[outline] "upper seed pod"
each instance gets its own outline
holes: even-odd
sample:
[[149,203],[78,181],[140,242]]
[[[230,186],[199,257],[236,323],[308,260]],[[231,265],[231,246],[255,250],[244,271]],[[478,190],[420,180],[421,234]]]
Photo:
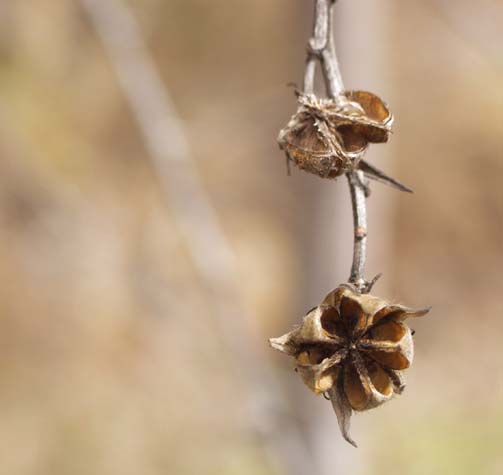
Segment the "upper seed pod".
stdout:
[[285,128],[280,131],[278,142],[281,148],[285,150],[288,158],[300,168],[325,178],[334,178],[356,168],[369,143],[381,143],[387,141],[391,128],[393,118],[386,104],[374,94],[362,91],[346,91],[335,99],[320,99],[313,95],[299,95],[298,99],[300,106]]

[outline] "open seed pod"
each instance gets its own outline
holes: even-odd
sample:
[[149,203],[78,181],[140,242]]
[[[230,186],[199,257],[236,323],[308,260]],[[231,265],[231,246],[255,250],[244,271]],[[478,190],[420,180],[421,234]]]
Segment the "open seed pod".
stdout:
[[285,128],[280,131],[277,142],[285,151],[289,160],[293,161],[299,168],[326,178],[335,178],[346,172],[356,168],[369,143],[381,143],[387,141],[393,119],[389,110],[383,101],[371,93],[360,91],[348,91],[333,99],[320,99],[313,95],[298,95],[299,108]]
[[335,410],[343,437],[353,445],[357,446],[349,435],[350,417],[353,411],[364,411],[378,406],[389,400],[396,394],[400,394],[405,387],[402,372],[411,365],[413,358],[413,343],[411,330],[404,322],[407,318],[425,315],[430,308],[414,310],[398,304],[391,304],[380,298],[367,294],[360,294],[348,286],[342,285],[327,295],[322,304],[305,315],[301,326],[278,338],[270,339],[270,345],[294,358],[297,370],[306,385],[314,392],[328,394]]
[[296,113],[292,117],[286,127],[280,131],[278,138],[279,145],[285,152],[288,159],[292,161],[301,169],[325,178],[334,178],[353,169],[363,153],[365,147],[354,148],[354,151],[345,148],[343,139],[334,127],[329,115],[336,110],[342,113],[342,109],[338,107],[336,101],[329,99],[320,99],[313,95],[306,95],[298,94],[299,107]]

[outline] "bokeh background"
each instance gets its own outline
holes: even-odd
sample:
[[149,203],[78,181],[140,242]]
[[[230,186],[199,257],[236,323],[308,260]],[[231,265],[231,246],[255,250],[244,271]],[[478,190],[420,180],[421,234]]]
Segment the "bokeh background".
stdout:
[[502,39],[503,5],[499,0],[459,1],[340,0],[336,10],[336,41],[346,87],[371,90],[385,98],[396,115],[395,132],[389,145],[372,147],[367,157],[417,191],[412,197],[375,184],[369,203],[369,276],[385,272],[374,293],[413,306],[433,305],[431,315],[416,322],[416,362],[408,372],[408,390],[392,403],[354,418],[352,432],[360,447],[357,451],[342,441],[329,403],[310,394],[293,372],[290,361],[269,349],[266,338],[284,333],[348,274],[352,250],[350,205],[345,181],[329,182],[296,171],[289,177],[274,137],[296,108],[291,82],[300,84],[312,18],[311,0],[208,1],[198,0],[12,0],[0,2],[0,472],[11,475],[117,475],[422,474],[503,474],[503,349],[503,281],[503,87]]

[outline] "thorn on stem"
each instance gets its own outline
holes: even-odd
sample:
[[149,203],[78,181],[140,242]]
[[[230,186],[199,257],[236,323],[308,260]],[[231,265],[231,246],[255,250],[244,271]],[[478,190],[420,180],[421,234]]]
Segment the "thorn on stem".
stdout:
[[365,292],[363,293],[367,293],[371,292],[372,289],[376,282],[382,277],[383,273],[379,273],[369,282],[366,283]]

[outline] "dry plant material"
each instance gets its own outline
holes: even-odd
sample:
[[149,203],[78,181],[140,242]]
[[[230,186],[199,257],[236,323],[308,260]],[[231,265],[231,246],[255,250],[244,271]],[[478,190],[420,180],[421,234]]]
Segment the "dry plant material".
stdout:
[[[271,346],[291,356],[295,362],[295,368],[306,385],[314,392],[331,400],[343,437],[356,447],[349,435],[350,418],[353,411],[361,412],[379,406],[404,390],[405,386],[402,372],[411,366],[413,355],[412,332],[404,322],[407,318],[426,315],[430,308],[414,310],[369,294],[378,277],[369,281],[364,278],[367,236],[366,199],[369,195],[367,177],[405,191],[412,191],[362,158],[370,143],[386,143],[390,135],[393,117],[387,105],[375,94],[363,91],[346,91],[342,83],[331,32],[331,14],[335,0],[315,0],[315,20],[313,37],[309,42],[303,92],[297,92],[299,108],[278,136],[278,143],[286,154],[288,163],[292,162],[301,169],[324,178],[336,178],[345,174],[348,179],[353,210],[354,234],[353,262],[348,283],[340,285],[325,298],[322,303],[307,314],[299,327],[281,337],[269,339]],[[329,98],[319,98],[314,92],[315,62],[319,60]]]
[[396,304],[391,304],[380,298],[367,294],[362,294],[347,285],[341,285],[326,296],[321,304],[306,315],[301,326],[278,338],[270,339],[270,345],[294,358],[297,371],[306,385],[316,394],[327,393],[334,407],[342,434],[347,441],[356,446],[355,442],[349,436],[350,417],[353,411],[365,411],[378,406],[389,400],[396,394],[401,394],[405,386],[402,372],[411,365],[413,358],[413,343],[411,329],[404,323],[407,318],[424,316],[430,308],[415,310]]
[[393,117],[385,103],[377,96],[369,92],[361,91],[347,91],[333,99],[319,99],[313,94],[306,95],[298,93],[299,108],[285,128],[280,131],[278,142],[289,160],[293,162],[301,169],[325,178],[335,178],[343,174],[356,169],[367,148],[369,143],[383,143],[387,141],[390,133]]

